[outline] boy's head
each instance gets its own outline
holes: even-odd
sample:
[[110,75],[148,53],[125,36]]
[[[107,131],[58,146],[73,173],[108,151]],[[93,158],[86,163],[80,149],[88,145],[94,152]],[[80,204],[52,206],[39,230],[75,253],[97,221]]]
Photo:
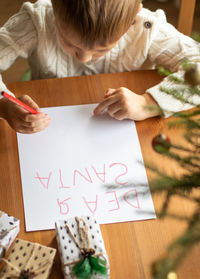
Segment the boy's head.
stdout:
[[[134,22],[137,13],[141,7],[141,0],[52,0],[52,4],[56,20],[57,28],[63,44],[65,44],[67,50],[73,54],[68,48],[67,45],[77,47],[77,51],[79,49],[89,50],[93,49],[96,54],[91,60],[103,55],[112,48],[115,44]],[[84,59],[80,59],[77,57],[81,62],[88,62]]]

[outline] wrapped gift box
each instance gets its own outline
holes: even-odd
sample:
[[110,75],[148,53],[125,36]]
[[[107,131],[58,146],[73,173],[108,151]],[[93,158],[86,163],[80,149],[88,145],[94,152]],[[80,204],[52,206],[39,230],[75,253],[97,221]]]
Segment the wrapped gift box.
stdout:
[[[60,220],[56,222],[56,234],[58,245],[58,247],[61,259],[64,277],[67,279],[77,278],[74,274],[73,269],[75,265],[79,262],[84,260],[85,256],[81,252],[82,250],[80,248],[85,246],[84,241],[81,241],[81,234],[86,233],[89,241],[88,248],[93,250],[93,256],[105,262],[107,270],[107,275],[104,275],[97,272],[92,272],[92,276],[89,276],[90,279],[102,279],[109,278],[109,263],[102,236],[99,225],[96,219],[92,216],[84,216],[80,217],[70,218],[66,220]],[[82,229],[81,231],[80,226]]]
[[19,219],[17,219],[1,211],[0,212],[0,258],[2,258],[4,256],[6,252],[9,248],[19,232],[20,228],[20,223]]
[[30,242],[19,239],[16,239],[15,243],[14,243],[11,251],[7,259],[3,258],[2,261],[5,263],[0,273],[0,279],[15,278],[31,278],[44,279],[48,278],[49,274],[51,270],[54,259],[56,253],[56,249],[43,246],[37,243]]

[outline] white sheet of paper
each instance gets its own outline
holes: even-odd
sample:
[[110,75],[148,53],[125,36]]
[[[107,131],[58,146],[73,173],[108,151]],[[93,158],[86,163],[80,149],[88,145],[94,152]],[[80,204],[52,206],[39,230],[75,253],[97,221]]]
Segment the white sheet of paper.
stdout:
[[[69,106],[46,108],[41,110],[51,116],[51,124],[47,129],[39,133],[29,135],[17,133],[19,153],[26,227],[26,231],[53,229],[55,220],[84,215],[95,214],[101,224],[156,218],[144,166],[140,163],[143,161],[136,129],[133,121],[118,121],[106,115],[93,116],[93,110],[96,105],[81,105],[79,106]],[[148,186],[139,186],[144,184]]]

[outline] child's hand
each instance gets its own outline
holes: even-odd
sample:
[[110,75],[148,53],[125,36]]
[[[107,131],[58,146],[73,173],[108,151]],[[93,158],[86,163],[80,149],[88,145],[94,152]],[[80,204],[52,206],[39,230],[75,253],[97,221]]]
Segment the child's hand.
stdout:
[[143,120],[147,118],[159,115],[159,110],[155,109],[156,110],[150,110],[145,106],[153,105],[158,108],[158,105],[150,95],[146,93],[142,95],[138,95],[126,88],[122,87],[117,89],[108,89],[105,95],[105,100],[100,103],[95,109],[94,112],[95,115],[99,115],[105,111],[112,117],[118,120],[128,119],[135,120]]
[[[1,99],[1,106],[0,104],[1,112],[1,116],[5,119],[6,119],[10,126],[17,132],[26,134],[39,132],[40,131],[44,129],[49,125],[50,121],[50,117],[46,114],[40,112],[37,114],[31,114],[19,106],[7,100],[3,99]],[[41,111],[40,110],[38,106],[29,96],[25,95],[22,96],[18,98],[20,100],[37,111]]]

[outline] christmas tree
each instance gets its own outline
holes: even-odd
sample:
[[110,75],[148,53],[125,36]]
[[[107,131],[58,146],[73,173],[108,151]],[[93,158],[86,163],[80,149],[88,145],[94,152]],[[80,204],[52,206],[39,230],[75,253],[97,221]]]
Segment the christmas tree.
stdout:
[[[170,127],[177,128],[184,126],[186,131],[184,137],[186,142],[185,146],[175,144],[165,135],[157,135],[152,141],[152,145],[155,151],[172,160],[175,160],[183,170],[182,175],[178,177],[174,176],[170,176],[161,172],[156,167],[148,166],[156,175],[156,179],[150,182],[152,194],[157,193],[164,193],[165,197],[162,207],[158,215],[159,218],[171,217],[176,218],[187,222],[187,228],[181,236],[172,243],[168,248],[165,255],[152,264],[152,275],[154,279],[174,279],[178,278],[176,274],[176,269],[191,248],[200,241],[200,199],[199,195],[193,195],[193,189],[200,189],[200,105],[191,111],[174,113],[175,120],[169,123]],[[160,73],[168,76],[175,84],[171,89],[161,87],[160,90],[170,95],[184,103],[195,105],[193,102],[195,96],[200,96],[200,68],[198,64],[189,63],[186,59],[182,64],[183,68],[183,75],[179,76],[163,68],[160,68]],[[176,213],[177,212],[171,213],[169,211],[170,200],[175,196],[179,196],[180,198],[189,200],[196,206],[192,216],[187,218]]]

